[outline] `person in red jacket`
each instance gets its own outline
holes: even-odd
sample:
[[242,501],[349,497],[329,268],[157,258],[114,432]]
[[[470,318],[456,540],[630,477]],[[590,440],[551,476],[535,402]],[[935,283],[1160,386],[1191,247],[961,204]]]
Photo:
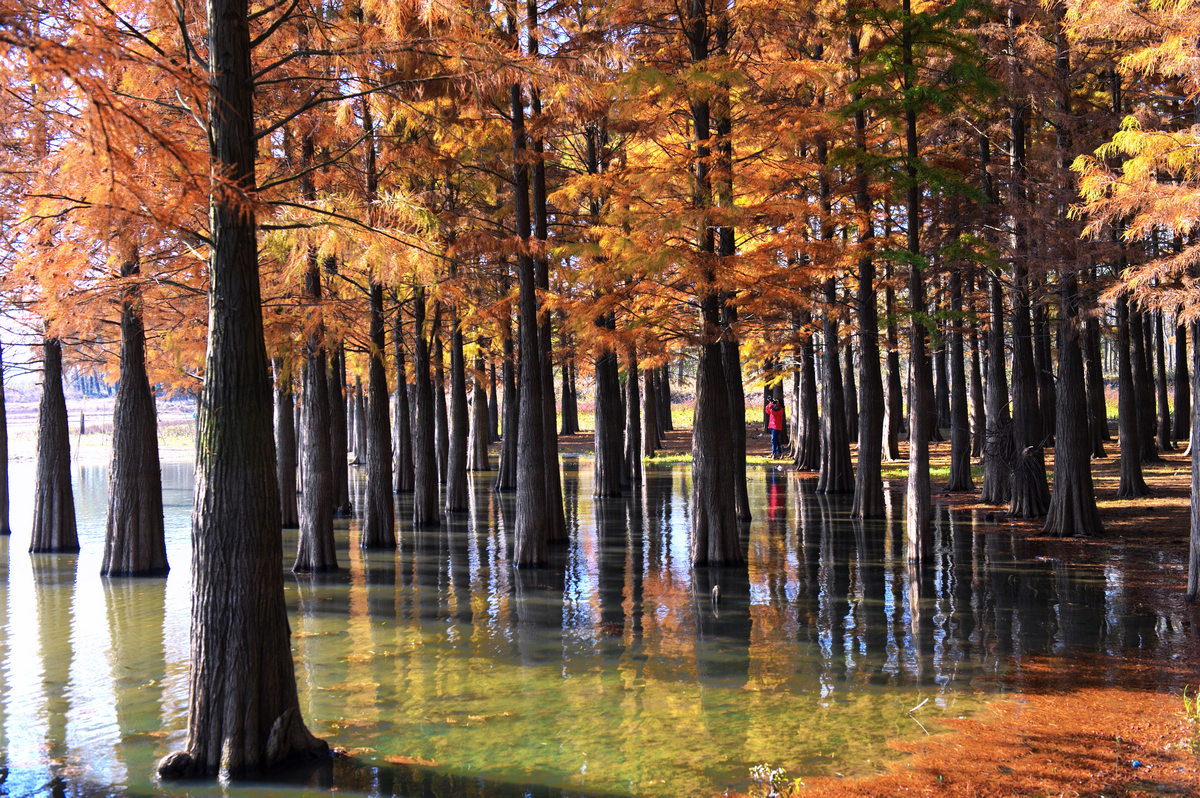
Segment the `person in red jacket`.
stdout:
[[768,419],[768,428],[771,439],[771,459],[779,459],[782,455],[783,413],[782,404],[777,400],[772,400],[766,404],[765,409]]

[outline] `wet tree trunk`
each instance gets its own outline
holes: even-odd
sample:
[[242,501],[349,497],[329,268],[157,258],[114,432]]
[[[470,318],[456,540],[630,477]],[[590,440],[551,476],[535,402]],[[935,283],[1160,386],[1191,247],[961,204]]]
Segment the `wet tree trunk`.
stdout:
[[1134,307],[1130,307],[1128,312],[1134,381],[1134,390],[1136,398],[1136,410],[1139,414],[1138,425],[1140,456],[1142,464],[1157,462],[1160,460],[1154,438],[1156,415],[1156,401],[1152,368],[1150,364],[1151,350],[1146,345],[1144,314]]
[[904,421],[904,414],[899,349],[899,332],[896,318],[895,291],[892,284],[892,273],[890,265],[885,265],[885,309],[887,342],[886,371],[885,427],[883,457],[889,461],[897,461],[901,459],[899,441]]
[[635,495],[643,477],[642,460],[641,400],[639,386],[639,372],[636,348],[630,345],[628,353],[628,361],[626,383],[626,398],[625,403],[626,413],[624,458],[626,462],[626,467]]
[[[1175,410],[1174,425],[1174,439],[1185,440],[1189,438],[1190,430],[1191,410],[1190,381],[1187,358],[1187,327],[1181,324],[1176,327],[1175,338],[1175,360],[1174,393]],[[2,397],[0,397],[0,424],[3,424],[3,412]],[[7,483],[6,479],[0,485],[1,490]]]
[[[594,440],[595,457],[594,466],[593,495],[600,497],[614,497],[622,495],[623,473],[623,421],[621,407],[618,357],[606,340],[598,344],[594,362],[595,381]],[[594,321],[598,328],[609,330],[613,321],[607,313]]]
[[363,389],[360,375],[355,378],[355,431],[357,456],[361,465],[365,463],[368,455],[368,420],[367,397],[366,393]]
[[518,398],[517,367],[510,325],[503,343],[503,352],[502,375],[504,392],[503,399],[503,420],[499,470],[494,490],[501,491],[514,491],[516,487],[516,476],[518,448],[519,403]]
[[642,453],[644,457],[653,457],[661,443],[659,435],[659,422],[657,416],[658,403],[657,398],[656,377],[657,369],[652,368],[643,370],[644,380],[643,404]]
[[482,379],[486,368],[483,356],[479,353],[476,357],[473,378],[474,384],[471,412],[471,430],[469,438],[467,467],[469,471],[478,472],[491,470],[488,448],[490,437],[490,408],[488,396]]
[[1138,410],[1131,351],[1131,322],[1127,296],[1121,295],[1116,301],[1117,321],[1118,387],[1118,427],[1120,454],[1120,479],[1117,494],[1117,498],[1134,498],[1151,494],[1142,474],[1140,415]]
[[283,528],[299,528],[297,477],[297,431],[294,424],[296,407],[291,374],[287,372],[280,358],[274,361],[275,381],[275,436],[278,455],[277,466],[277,479],[279,483],[281,504],[281,523]]
[[[722,314],[722,326],[726,338],[722,341],[723,359],[730,414],[730,430],[733,442],[735,515],[739,521],[748,522],[752,518],[748,495],[747,474],[745,394],[739,345],[736,336],[737,312],[735,307],[723,303]],[[720,246],[721,257],[731,257],[734,253],[733,228],[722,226],[719,230]]]
[[1100,336],[1098,319],[1090,318],[1085,321],[1085,333],[1083,341],[1084,351],[1085,381],[1087,392],[1090,436],[1092,443],[1092,458],[1105,458],[1104,442],[1111,439],[1108,429],[1107,411],[1103,373],[1103,363],[1100,350]]
[[394,490],[401,493],[408,493],[414,491],[413,448],[412,435],[403,334],[403,323],[401,307],[397,303],[393,342],[396,373],[396,404],[394,413],[395,461],[393,480]]
[[[187,749],[164,757],[157,768],[160,778],[253,774],[296,759],[328,755],[328,746],[309,733],[300,715],[279,557],[282,545],[271,416],[272,397],[262,328],[255,221],[242,197],[215,185],[211,200],[210,327],[198,419],[197,468],[193,523],[191,642]],[[249,192],[254,188],[255,141],[247,0],[209,0],[208,9],[210,76],[213,98],[209,105],[209,139],[215,170]]]
[[33,508],[33,522],[30,553],[71,553],[79,551],[70,468],[69,424],[62,385],[62,355],[60,341],[55,338],[44,338],[43,343],[44,368],[37,437],[37,461]]
[[356,401],[354,391],[350,390],[347,394],[346,402],[347,424],[347,454],[351,465],[358,465],[360,461],[358,454],[355,450],[357,443]]
[[1051,499],[1044,530],[1046,534],[1064,537],[1099,535],[1102,531],[1091,472],[1091,444],[1081,345],[1084,332],[1078,306],[1077,277],[1072,273],[1060,275],[1059,381],[1057,396],[1057,414],[1055,452],[1055,475]]
[[349,495],[349,472],[347,456],[348,443],[345,383],[346,379],[344,346],[340,342],[333,350],[327,382],[328,406],[328,433],[306,426],[306,434],[328,434],[330,439],[333,509],[334,515],[347,516],[353,512]]
[[1171,415],[1168,400],[1168,394],[1163,323],[1163,313],[1157,310],[1153,312],[1155,353],[1156,367],[1155,371],[1158,411],[1158,443],[1161,450],[1166,451],[1175,451],[1172,434]]
[[522,245],[517,256],[520,353],[520,393],[516,471],[517,504],[514,528],[513,565],[519,567],[537,566],[546,563],[550,533],[547,512],[547,462],[545,441],[545,419],[538,317],[537,286],[534,260],[529,253],[531,240],[530,187],[523,104],[520,87],[514,83],[510,87],[510,116],[512,133],[516,231]]
[[451,307],[450,363],[450,423],[447,460],[445,508],[448,513],[468,510],[467,460],[468,456],[468,438],[470,430],[467,402],[464,345],[457,305]]
[[[949,338],[949,361],[951,404],[950,431],[951,455],[949,476],[946,487],[947,492],[972,491],[974,486],[971,474],[971,440],[962,330],[961,323],[956,321],[950,329]],[[958,310],[963,307],[962,278],[960,271],[956,270],[949,275],[950,307]]]
[[441,332],[441,305],[435,301],[432,348],[433,356],[433,390],[435,429],[436,462],[439,483],[445,483],[449,459],[449,426],[444,365],[445,358]]
[[436,527],[440,524],[439,507],[439,480],[435,444],[435,414],[434,391],[430,379],[430,360],[425,328],[426,302],[424,286],[418,285],[414,291],[414,342],[415,423],[413,433],[414,489],[413,506],[413,522],[415,529]]
[[4,391],[3,366],[2,359],[2,347],[0,347],[0,535],[11,535],[10,514],[9,467],[8,446],[7,419]]
[[[162,575],[168,572],[164,533],[161,476],[158,449],[155,402],[145,369],[145,340],[140,290],[131,284],[122,291],[120,375],[114,409],[111,464],[104,552],[101,574],[105,576]],[[120,274],[125,278],[136,278],[139,272],[135,251],[124,262]],[[285,415],[290,419],[290,407]],[[291,497],[294,505],[294,488]]]
[[359,545],[365,549],[393,549],[396,544],[392,473],[393,469],[393,455],[389,419],[389,394],[385,362],[386,342],[383,285],[373,280],[369,288],[369,328],[370,346],[368,370],[368,398],[363,425],[366,429],[366,505]]
[[[814,472],[821,468],[821,420],[819,415],[818,394],[819,390],[816,375],[816,350],[812,331],[801,342],[801,355],[799,412],[801,429],[801,437],[797,444],[795,463],[798,470]],[[804,310],[801,315],[802,326],[807,327],[811,325],[811,314]]]
[[1055,415],[1057,406],[1052,359],[1052,350],[1053,346],[1049,320],[1045,306],[1040,301],[1033,309],[1034,339],[1034,353],[1040,411],[1043,422],[1043,436],[1047,443],[1052,443],[1056,433]]

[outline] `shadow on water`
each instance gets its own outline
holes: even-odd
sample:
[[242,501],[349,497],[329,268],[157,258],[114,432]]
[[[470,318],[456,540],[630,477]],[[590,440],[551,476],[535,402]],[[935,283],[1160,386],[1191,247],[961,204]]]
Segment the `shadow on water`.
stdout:
[[[288,794],[319,789],[384,796],[469,796],[700,795],[747,787],[749,767],[765,761],[800,776],[875,772],[894,754],[888,742],[925,734],[907,710],[923,702],[922,724],[975,712],[993,695],[1020,688],[1024,662],[1059,662],[1062,689],[1070,689],[1078,663],[1088,662],[1093,679],[1127,679],[1114,663],[1132,655],[1171,661],[1196,650],[1196,627],[1183,609],[1146,592],[1144,574],[1173,563],[1146,564],[1146,553],[1117,544],[1092,555],[1010,536],[972,511],[936,510],[917,566],[905,559],[902,495],[887,493],[888,517],[869,521],[850,519],[850,497],[817,495],[812,481],[771,467],[751,471],[752,522],[741,527],[748,561],[740,568],[692,569],[688,556],[690,473],[686,466],[647,468],[645,484],[616,499],[591,496],[591,460],[567,456],[562,465],[569,543],[554,548],[547,568],[517,571],[511,567],[514,496],[491,491],[491,474],[474,475],[469,511],[448,515],[438,529],[413,530],[411,497],[397,496],[397,548],[363,552],[356,518],[338,522],[340,572],[286,579],[301,707],[313,731],[348,753],[322,768],[297,772],[279,784],[155,786],[149,779],[156,759],[184,742],[187,697],[190,467],[164,467],[170,575],[166,580],[101,580],[105,469],[80,469],[77,485],[82,553],[77,557],[27,555],[28,508],[14,500],[14,540],[0,540],[0,668],[0,741],[8,794]],[[290,567],[296,539],[287,531],[280,567]],[[24,474],[14,473],[14,499],[21,497]]]

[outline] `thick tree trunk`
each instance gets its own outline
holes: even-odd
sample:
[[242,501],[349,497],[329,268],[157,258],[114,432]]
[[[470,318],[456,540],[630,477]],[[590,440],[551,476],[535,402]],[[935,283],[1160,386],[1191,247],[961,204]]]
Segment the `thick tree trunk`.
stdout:
[[643,479],[642,458],[641,395],[639,387],[639,372],[636,348],[630,345],[628,352],[625,407],[626,413],[624,458],[635,496]]
[[1132,345],[1132,366],[1134,377],[1134,390],[1137,404],[1140,453],[1142,463],[1154,463],[1160,460],[1154,436],[1156,417],[1156,400],[1151,359],[1153,349],[1147,346],[1147,337],[1145,333],[1145,314],[1134,306],[1129,308],[1129,332]]
[[499,470],[494,490],[501,491],[514,491],[516,487],[516,476],[518,448],[519,404],[518,398],[517,367],[513,341],[510,328],[503,343],[503,356],[502,373],[504,393],[503,398],[503,420]]
[[1089,421],[1089,436],[1091,440],[1092,458],[1105,458],[1104,442],[1111,439],[1108,429],[1107,410],[1100,343],[1099,322],[1094,318],[1088,318],[1085,323],[1085,333],[1083,339],[1083,350]]
[[[739,521],[748,522],[752,518],[748,496],[747,473],[745,394],[739,345],[736,336],[737,313],[734,307],[724,303],[722,310],[722,322],[725,338],[722,342],[723,361],[726,386],[730,408],[730,429],[732,440],[734,464],[734,489],[735,515]],[[722,240],[721,249],[725,257],[733,256],[733,228],[721,227],[720,231]]]
[[44,361],[42,395],[39,408],[36,475],[33,502],[33,522],[30,553],[70,553],[79,551],[73,495],[71,483],[69,425],[62,385],[62,354],[60,341],[55,338],[44,338],[43,343]]
[[473,379],[474,387],[471,411],[471,429],[468,445],[468,458],[467,467],[470,472],[491,471],[488,447],[490,436],[490,408],[488,396],[482,379],[486,368],[483,354],[477,354]]
[[1066,537],[1099,535],[1102,531],[1095,495],[1090,463],[1091,445],[1081,343],[1085,330],[1079,314],[1076,275],[1068,273],[1060,277],[1059,377],[1055,451],[1055,475],[1051,499],[1044,530],[1047,534]]
[[366,432],[366,504],[359,545],[365,549],[393,549],[396,544],[393,492],[393,457],[389,418],[389,394],[385,362],[386,342],[383,287],[380,283],[372,281],[369,288],[370,319],[369,324],[370,348],[368,370],[368,397],[364,417]]
[[296,407],[292,376],[286,370],[281,359],[276,359],[274,363],[275,381],[275,438],[278,455],[277,462],[277,478],[280,488],[281,510],[281,523],[284,528],[299,528],[297,472],[298,441],[295,423]]
[[1118,425],[1120,456],[1120,479],[1117,494],[1117,498],[1132,498],[1149,495],[1150,491],[1144,480],[1141,465],[1141,418],[1138,407],[1131,350],[1131,333],[1135,326],[1131,322],[1127,296],[1121,295],[1116,301],[1117,321],[1118,389]]
[[[262,327],[255,221],[248,202],[231,187],[215,184],[211,199],[210,320],[204,378],[197,422],[196,492],[193,511],[191,640],[187,751],[167,755],[157,767],[160,778],[253,774],[302,757],[328,756],[328,745],[310,735],[300,715],[280,563],[282,545],[272,423],[272,398]],[[226,176],[239,189],[253,192],[255,148],[247,0],[209,0],[208,11],[211,98],[208,123],[214,173]]]
[[[797,443],[795,463],[798,470],[813,472],[818,471],[821,466],[821,420],[819,415],[818,386],[816,375],[816,349],[812,331],[801,342],[801,354],[799,412],[801,436]],[[803,311],[801,317],[802,326],[811,326],[811,314],[807,311]]]
[[883,457],[889,461],[897,461],[901,459],[899,444],[900,435],[904,424],[903,387],[901,375],[899,349],[899,332],[896,320],[895,291],[892,285],[892,268],[888,264],[885,268],[885,309],[887,342],[886,369],[885,427]]
[[444,351],[441,333],[441,304],[435,302],[432,349],[433,365],[433,381],[432,385],[434,406],[436,461],[439,483],[445,483],[449,459],[449,426],[444,365]]
[[858,437],[858,422],[859,418],[858,405],[858,392],[855,375],[854,356],[854,346],[848,338],[844,348],[843,373],[842,377],[847,441],[855,441]]
[[368,420],[367,397],[362,385],[361,377],[356,375],[355,382],[355,424],[354,428],[356,440],[356,454],[360,465],[365,464],[368,456]]
[[468,509],[467,461],[468,457],[469,416],[467,404],[464,343],[457,306],[451,307],[450,366],[451,376],[450,393],[450,422],[447,465],[445,506],[446,512],[460,512]]
[[673,401],[670,380],[669,366],[665,364],[660,366],[658,378],[656,381],[659,389],[659,403],[658,414],[661,432],[674,431],[672,409]]
[[951,388],[947,347],[948,337],[943,329],[943,325],[939,324],[938,328],[939,346],[933,351],[933,367],[936,380],[934,402],[936,410],[934,426],[938,431],[931,440],[940,440],[940,429],[952,429]]
[[821,458],[817,488],[818,492],[831,494],[852,492],[854,484],[849,445],[845,421],[846,417],[838,348],[838,325],[832,314],[836,305],[836,285],[834,279],[828,279],[825,286],[826,306],[823,323],[823,351],[821,381],[821,428],[822,432],[820,448]]
[[643,414],[642,451],[643,457],[653,457],[661,444],[659,422],[657,415],[658,403],[657,399],[658,393],[656,382],[657,368],[644,369]]
[[987,361],[988,377],[986,385],[987,419],[987,430],[983,456],[983,475],[981,501],[990,504],[1004,504],[1010,500],[1012,488],[1012,427],[1009,404],[1005,348],[1003,290],[999,271],[989,273],[989,313],[990,321],[988,339],[989,352]]
[[413,506],[413,521],[415,529],[435,527],[440,524],[439,507],[439,482],[435,443],[435,414],[434,391],[430,379],[430,361],[425,329],[426,303],[424,286],[417,285],[414,291],[414,357],[415,421],[413,431],[414,489]]
[[[594,361],[595,382],[594,465],[593,495],[600,497],[616,497],[622,495],[624,462],[623,453],[623,423],[620,393],[618,357],[606,341],[599,345]],[[609,320],[603,317],[596,320],[596,326],[607,330]]]
[[[102,576],[164,575],[168,570],[164,532],[161,475],[157,437],[155,401],[145,368],[145,338],[139,289],[130,285],[122,296],[120,375],[114,409],[112,453]],[[122,265],[122,276],[128,278],[139,274],[135,253]],[[293,513],[295,497],[293,481],[292,501]],[[290,406],[285,414],[290,421]]]
[[1157,435],[1159,448],[1164,451],[1174,451],[1175,447],[1173,442],[1170,407],[1169,409],[1165,352],[1165,345],[1163,325],[1163,315],[1161,311],[1157,310],[1153,312],[1155,355],[1156,368],[1155,373],[1158,409],[1157,420]]
[[547,502],[547,472],[549,465],[546,458],[544,401],[553,397],[544,397],[538,318],[537,281],[533,259],[530,255],[531,229],[528,158],[524,122],[524,109],[520,87],[513,83],[510,87],[510,103],[513,151],[516,231],[522,245],[517,257],[520,352],[520,394],[516,476],[517,500],[512,563],[518,567],[537,566],[546,563],[550,538]]
[[412,434],[404,344],[402,310],[398,303],[396,310],[396,321],[394,326],[393,341],[396,376],[396,402],[394,412],[394,435],[395,443],[393,484],[395,492],[404,493],[412,492],[414,487],[413,452]]
[[[1173,433],[1175,440],[1185,440],[1189,438],[1191,414],[1190,409],[1191,405],[1190,384],[1187,356],[1187,331],[1185,325],[1177,325],[1175,333],[1175,359],[1174,392],[1175,412]],[[0,424],[3,424],[3,412],[2,397],[0,397]],[[0,489],[7,484],[7,480],[0,484]]]
[[[956,321],[949,332],[949,361],[951,402],[950,433],[951,451],[950,470],[946,488],[947,492],[972,491],[974,486],[971,474],[971,440],[962,330],[961,324]],[[961,274],[956,270],[949,275],[951,308],[958,309],[963,308],[962,283]]]
[[1056,434],[1055,416],[1057,403],[1055,388],[1052,358],[1053,342],[1047,312],[1044,303],[1038,302],[1033,311],[1035,368],[1037,375],[1037,384],[1044,439],[1047,443],[1052,443]]
[[[328,433],[306,426],[306,435],[327,434],[330,439],[330,457],[332,480],[332,502],[334,515],[347,516],[353,512],[349,494],[349,469],[347,456],[348,442],[347,404],[345,386],[346,378],[344,345],[339,343],[330,355],[329,372],[326,380],[328,400]],[[324,349],[320,360],[325,360]]]

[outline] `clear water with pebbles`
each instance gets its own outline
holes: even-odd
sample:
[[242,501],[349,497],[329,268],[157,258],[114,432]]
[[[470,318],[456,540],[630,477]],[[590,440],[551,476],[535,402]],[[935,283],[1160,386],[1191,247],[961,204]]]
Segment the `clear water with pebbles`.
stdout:
[[[895,755],[887,741],[938,731],[938,719],[969,714],[1007,687],[1003,675],[1029,656],[1118,653],[1130,646],[1184,646],[1182,623],[1162,610],[1129,602],[1119,558],[1096,564],[1067,564],[1010,535],[983,534],[978,516],[939,509],[923,567],[911,570],[903,557],[902,496],[889,493],[893,516],[884,522],[851,522],[848,497],[815,496],[812,483],[770,468],[752,469],[750,496],[756,519],[746,528],[746,569],[690,569],[687,557],[690,480],[687,466],[650,467],[646,486],[629,499],[592,499],[588,458],[564,458],[563,479],[571,541],[548,569],[514,572],[508,558],[513,498],[490,491],[491,475],[474,475],[470,512],[453,516],[438,530],[413,532],[407,498],[397,497],[401,541],[396,551],[360,552],[353,518],[338,525],[340,574],[285,580],[302,708],[314,732],[351,754],[330,767],[293,773],[281,785],[157,785],[150,779],[156,759],[183,744],[186,719],[192,469],[188,463],[163,466],[170,572],[168,579],[103,580],[99,575],[108,469],[78,466],[74,475],[82,553],[78,556],[27,554],[32,465],[12,465],[13,538],[0,541],[0,741],[9,794],[292,794],[325,788],[372,795],[594,795],[693,796],[749,787],[749,768],[764,762],[798,775],[871,773]],[[280,568],[291,566],[295,531],[286,533]]]

